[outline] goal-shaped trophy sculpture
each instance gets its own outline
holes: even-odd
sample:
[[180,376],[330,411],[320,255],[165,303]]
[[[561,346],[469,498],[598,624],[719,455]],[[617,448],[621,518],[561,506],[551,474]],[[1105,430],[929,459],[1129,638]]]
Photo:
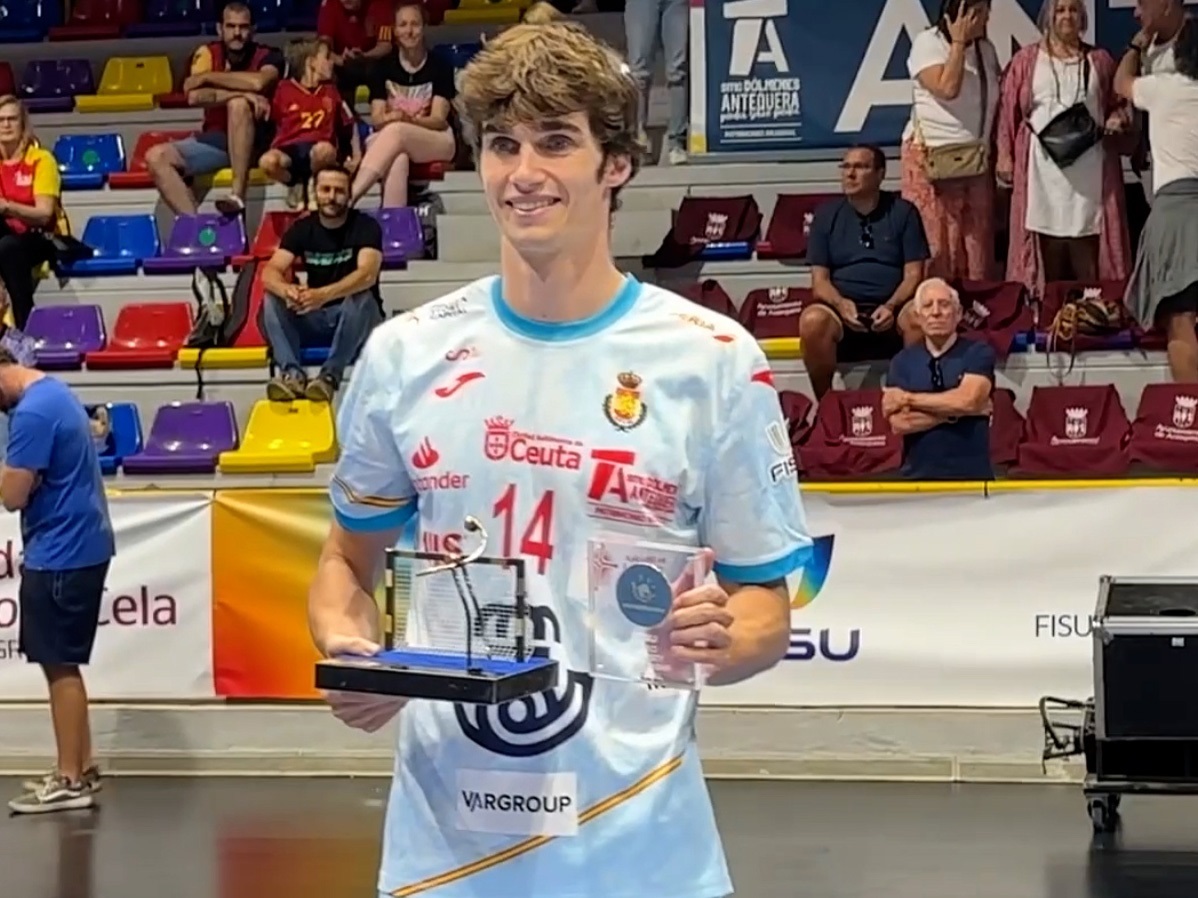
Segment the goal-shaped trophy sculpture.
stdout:
[[534,656],[530,644],[524,559],[486,556],[487,534],[479,521],[471,515],[464,522],[465,533],[479,540],[470,552],[452,554],[393,548],[386,552],[383,650],[373,656],[341,656],[320,661],[316,668],[316,688],[488,705],[504,703],[545,691],[557,683],[558,662]]

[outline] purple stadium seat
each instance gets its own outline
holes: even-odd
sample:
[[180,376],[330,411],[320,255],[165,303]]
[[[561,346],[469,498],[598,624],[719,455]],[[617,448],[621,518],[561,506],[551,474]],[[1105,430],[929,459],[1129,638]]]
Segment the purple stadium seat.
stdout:
[[195,0],[146,0],[142,13],[140,22],[128,25],[125,30],[126,36],[131,38],[152,37],[176,37],[200,34],[199,10]]
[[101,307],[94,305],[62,305],[58,306],[35,306],[28,320],[25,333],[36,341],[36,360],[38,367],[47,370],[76,370],[82,368],[84,353],[103,349],[106,341],[104,322]]
[[410,260],[423,258],[425,254],[423,231],[416,209],[409,207],[375,209],[368,212],[380,222],[383,240],[383,266],[401,266]]
[[173,225],[169,239],[158,257],[145,260],[142,266],[147,273],[187,273],[200,266],[223,267],[234,257],[245,253],[247,249],[244,216],[227,217],[216,214],[180,215]]
[[31,112],[60,112],[73,110],[75,96],[95,94],[95,85],[91,65],[87,59],[64,59],[60,60],[31,60],[25,67],[20,88],[20,97]]
[[238,448],[239,440],[233,405],[229,402],[185,402],[166,405],[157,410],[143,451],[125,458],[122,464],[125,474],[207,474],[215,472],[220,453]]

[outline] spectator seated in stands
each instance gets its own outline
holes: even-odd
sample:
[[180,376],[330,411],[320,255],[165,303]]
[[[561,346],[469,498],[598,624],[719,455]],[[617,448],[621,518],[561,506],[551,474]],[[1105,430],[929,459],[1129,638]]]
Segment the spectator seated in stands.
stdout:
[[61,179],[56,160],[51,153],[39,145],[31,127],[28,112],[15,96],[0,97],[0,294],[6,294],[5,307],[10,305],[16,329],[23,330],[33,309],[38,268],[57,257],[51,236],[68,232],[61,206]]
[[901,350],[891,362],[886,388],[883,393],[883,410],[894,432],[904,437],[902,474],[914,480],[988,480],[993,478],[990,445],[990,417],[996,355],[989,345],[957,336],[963,313],[958,294],[943,279],[933,278],[920,285],[913,303],[924,339]]
[[295,41],[289,48],[287,56],[289,76],[279,83],[272,100],[271,119],[276,132],[270,148],[260,159],[259,166],[267,176],[283,184],[289,184],[288,203],[293,209],[302,207],[309,181],[319,169],[338,163],[343,148],[348,148],[347,170],[355,171],[361,160],[361,145],[353,113],[332,82],[333,64],[329,44],[320,38]]
[[369,83],[371,69],[377,61],[392,53],[393,16],[391,3],[386,0],[329,0],[320,5],[317,21],[316,34],[327,41],[331,49],[337,87],[343,98],[353,106],[357,87]]
[[410,163],[451,162],[455,157],[457,142],[454,132],[452,102],[456,94],[453,71],[445,61],[429,53],[425,41],[425,11],[421,5],[405,2],[396,9],[394,35],[397,50],[375,64],[371,90],[371,115],[375,133],[369,138],[362,163],[354,179],[351,204],[357,204],[378,181],[383,181],[382,205],[387,208],[407,206]]
[[[268,385],[268,398],[277,402],[305,398],[315,401],[332,401],[346,368],[353,363],[372,330],[383,318],[378,279],[382,264],[382,234],[380,224],[367,214],[348,208],[350,176],[343,168],[335,166],[323,169],[315,178],[316,213],[298,219],[283,235],[279,246],[263,271],[264,296],[262,325],[270,353],[280,372]],[[317,378],[308,383],[301,360],[303,349],[329,346],[329,355]],[[301,258],[308,277],[306,285],[298,285],[293,278],[293,264]]]
[[232,183],[229,194],[217,199],[217,209],[227,215],[242,214],[252,164],[268,145],[270,104],[269,94],[286,66],[279,50],[254,42],[250,8],[238,0],[234,0],[224,7],[219,26],[220,40],[200,47],[193,56],[189,76],[182,84],[190,105],[205,108],[202,132],[192,138],[153,147],[146,155],[147,166],[164,201],[177,214],[196,214],[198,204],[183,178],[208,175],[231,167]]
[[822,397],[831,387],[838,361],[889,360],[904,344],[918,340],[918,329],[906,306],[921,281],[929,250],[919,213],[911,203],[881,188],[885,173],[885,156],[876,146],[849,148],[841,162],[843,198],[824,203],[816,212],[811,225],[807,255],[812,271],[812,286],[815,302],[803,311],[799,321],[804,360],[816,397]]

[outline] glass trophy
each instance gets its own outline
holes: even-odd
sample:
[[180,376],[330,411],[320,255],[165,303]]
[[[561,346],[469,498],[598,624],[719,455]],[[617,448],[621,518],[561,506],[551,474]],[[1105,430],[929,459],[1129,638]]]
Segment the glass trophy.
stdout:
[[700,551],[693,547],[639,541],[627,536],[601,534],[588,540],[588,577],[591,632],[590,647],[590,671],[594,676],[682,690],[699,690],[705,684],[705,666],[676,659],[671,649],[670,614],[675,596],[690,587],[705,582],[706,574]]
[[487,705],[500,704],[533,695],[553,687],[558,679],[558,662],[534,656],[530,645],[524,559],[486,556],[487,533],[475,517],[466,517],[463,531],[479,540],[474,549],[458,555],[394,548],[386,552],[383,650],[373,656],[343,656],[322,660],[316,667],[317,689],[371,693],[403,697]]

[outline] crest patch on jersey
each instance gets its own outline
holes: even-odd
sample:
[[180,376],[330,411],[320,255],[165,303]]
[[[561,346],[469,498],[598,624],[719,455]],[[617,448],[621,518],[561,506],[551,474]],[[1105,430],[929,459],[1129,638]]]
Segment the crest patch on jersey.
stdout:
[[640,425],[648,414],[648,408],[641,398],[641,390],[642,378],[633,372],[621,372],[617,377],[618,385],[616,389],[605,397],[603,407],[605,416],[618,430],[626,432]]

